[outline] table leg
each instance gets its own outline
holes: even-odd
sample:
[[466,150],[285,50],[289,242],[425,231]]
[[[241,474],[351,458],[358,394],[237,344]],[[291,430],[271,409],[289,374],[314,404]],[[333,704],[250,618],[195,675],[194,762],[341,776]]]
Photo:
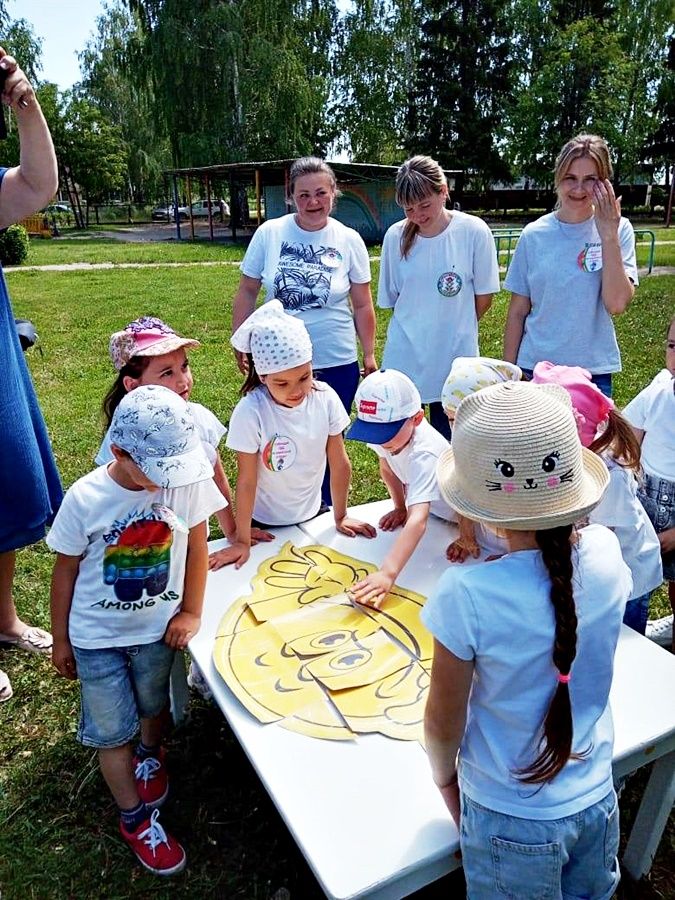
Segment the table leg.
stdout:
[[675,750],[653,762],[652,770],[639,807],[630,835],[623,858],[623,864],[626,870],[637,881],[649,872],[675,798]]
[[185,665],[185,655],[182,651],[178,651],[175,655],[170,678],[170,697],[171,713],[175,724],[178,725],[183,722],[187,714],[187,710],[189,703],[189,690]]

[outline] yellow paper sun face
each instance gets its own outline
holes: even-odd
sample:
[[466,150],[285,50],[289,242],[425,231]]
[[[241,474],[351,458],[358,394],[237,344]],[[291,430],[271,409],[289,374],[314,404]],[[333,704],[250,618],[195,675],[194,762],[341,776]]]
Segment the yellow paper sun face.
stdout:
[[425,598],[418,594],[395,587],[388,596],[383,611],[353,605],[346,591],[377,567],[321,546],[295,547],[289,541],[276,556],[263,562],[251,582],[252,592],[238,599],[221,619],[213,655],[217,669],[237,698],[262,723],[274,722],[292,730],[323,739],[351,739],[355,733],[379,732],[396,739],[421,741],[423,712],[429,680],[427,670],[432,651],[432,639],[418,618]]

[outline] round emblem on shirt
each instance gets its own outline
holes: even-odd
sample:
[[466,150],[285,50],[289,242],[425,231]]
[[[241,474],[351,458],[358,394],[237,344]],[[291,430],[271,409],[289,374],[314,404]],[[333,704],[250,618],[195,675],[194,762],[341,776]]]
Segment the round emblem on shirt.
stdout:
[[327,248],[321,257],[321,263],[328,268],[336,268],[343,260],[342,254],[335,248]]
[[439,278],[437,284],[437,289],[440,294],[446,297],[454,297],[462,290],[462,277],[456,271],[451,271],[442,274]]
[[262,460],[264,465],[268,470],[276,472],[284,471],[292,466],[295,461],[297,453],[297,449],[294,442],[290,437],[276,434],[264,447],[262,453]]
[[602,245],[599,243],[587,243],[584,248],[579,254],[577,258],[577,263],[580,269],[585,272],[591,273],[602,269]]

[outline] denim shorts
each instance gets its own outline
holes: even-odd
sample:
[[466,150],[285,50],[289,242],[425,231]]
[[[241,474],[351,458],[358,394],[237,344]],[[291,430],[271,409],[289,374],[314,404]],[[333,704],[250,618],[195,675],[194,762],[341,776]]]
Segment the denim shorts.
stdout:
[[616,890],[620,877],[617,855],[619,847],[619,815],[616,795],[613,789],[604,799],[574,815],[556,820],[529,820],[494,812],[476,803],[463,794],[460,828],[460,844],[469,900],[486,900],[501,897],[525,900],[573,900],[592,897],[596,900],[609,900]]
[[93,649],[73,648],[81,691],[81,715],[77,738],[83,745],[98,748],[114,748],[129,743],[138,732],[140,718],[149,718],[159,715],[169,702],[169,682],[175,651],[161,640],[149,644],[124,647]]
[[[657,533],[675,527],[675,482],[663,479],[644,473],[643,482],[638,491],[638,496],[645,510]],[[662,555],[664,579],[668,581],[675,581],[675,551],[671,551]]]

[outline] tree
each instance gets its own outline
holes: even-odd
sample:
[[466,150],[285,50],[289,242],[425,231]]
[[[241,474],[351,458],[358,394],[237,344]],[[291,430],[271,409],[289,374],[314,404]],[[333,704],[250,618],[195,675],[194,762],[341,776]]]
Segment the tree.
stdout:
[[336,58],[336,94],[335,114],[342,132],[337,149],[348,149],[355,160],[392,164],[401,162],[406,142],[406,114],[410,83],[414,78],[419,37],[419,4],[412,0],[363,0],[344,16],[338,35]]
[[104,8],[104,13],[97,20],[97,32],[79,56],[83,77],[78,92],[93,101],[108,121],[118,123],[126,154],[127,182],[129,195],[137,203],[159,196],[162,188],[162,171],[169,166],[171,161],[166,131],[153,115],[155,100],[150,77],[131,74],[124,64],[124,57],[131,45],[139,39],[138,24],[134,18],[118,1]]
[[[444,167],[459,168],[483,181],[508,177],[509,169],[501,154],[502,122],[509,105],[513,68],[510,52],[512,29],[506,0],[429,0],[425,6],[421,29],[420,51],[409,108],[407,145],[409,151],[433,154]],[[458,192],[462,191],[464,174],[455,181]]]

